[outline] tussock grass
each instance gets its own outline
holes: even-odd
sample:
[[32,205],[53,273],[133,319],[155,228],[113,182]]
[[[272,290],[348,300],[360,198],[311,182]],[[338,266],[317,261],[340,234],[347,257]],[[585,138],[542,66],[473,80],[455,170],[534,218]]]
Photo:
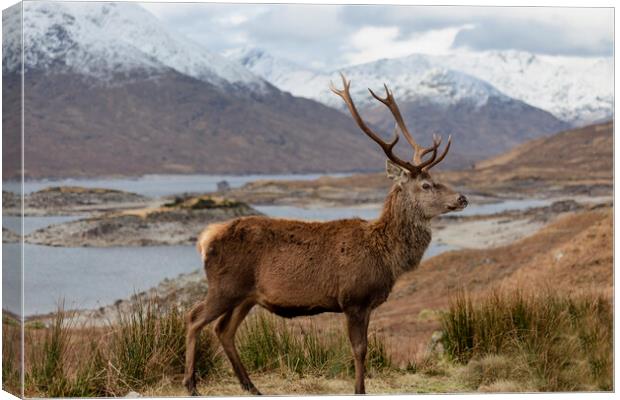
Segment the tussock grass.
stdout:
[[[259,312],[249,318],[240,330],[238,340],[240,356],[248,369],[258,372],[275,371],[285,374],[309,375],[331,377],[346,375],[351,377],[354,372],[353,359],[350,343],[343,330],[339,330],[335,332],[320,332],[313,324],[310,328],[296,329],[293,323],[275,317],[263,312]],[[375,334],[370,334],[366,362],[366,368],[369,374],[381,372],[395,368],[390,357],[384,340]]]
[[476,299],[462,292],[457,294],[446,313],[442,315],[443,343],[447,353],[451,358],[461,363],[468,363],[468,380],[473,387],[492,387],[495,382],[520,382],[524,388],[543,391],[612,390],[613,349],[612,344],[613,312],[610,300],[601,294],[570,295],[549,290],[538,293],[527,293],[521,290],[497,290],[484,297]]
[[[139,391],[157,384],[164,379],[177,378],[182,375],[184,368],[185,344],[185,325],[184,312],[176,309],[162,309],[152,301],[137,301],[129,311],[119,311],[117,321],[103,328],[75,327],[74,319],[60,308],[49,327],[27,330],[26,394],[49,397],[81,397],[122,396],[131,391]],[[196,375],[203,377],[221,369],[221,357],[217,353],[212,334],[205,332],[198,338],[199,356]]]
[[[166,376],[183,374],[184,368],[185,344],[185,312],[174,308],[164,310],[151,301],[137,300],[129,312],[118,312],[117,322],[115,326],[110,326],[111,338],[109,345],[110,355],[109,361],[112,365],[120,387],[126,390],[140,390],[145,387],[155,384]],[[220,357],[216,354],[214,338],[207,332],[203,332],[199,338],[197,345],[199,352],[196,368],[198,377],[205,376],[219,368],[221,363]]]
[[[137,299],[129,309],[119,309],[116,319],[105,327],[95,328],[75,325],[73,316],[60,309],[49,326],[39,324],[27,330],[26,375],[26,395],[31,396],[58,397],[110,397],[123,396],[132,390],[140,393],[173,384],[180,384],[184,370],[185,344],[185,310],[160,306],[150,299]],[[274,372],[287,376],[291,375],[324,377],[352,376],[354,371],[350,345],[343,331],[323,333],[313,326],[300,332],[300,326],[258,311],[243,324],[237,338],[239,352],[246,366],[253,372]],[[225,361],[218,343],[210,329],[205,329],[197,341],[196,378],[203,380],[232,375],[229,364]],[[393,369],[384,341],[379,337],[371,334],[367,359],[369,374]],[[10,363],[5,363],[2,368],[12,368]]]
[[21,336],[20,323],[11,317],[3,316],[2,347],[2,386],[3,390],[10,392],[16,395],[20,395],[21,379],[20,369],[21,359]]
[[29,331],[27,334],[32,344],[27,353],[25,382],[27,387],[51,397],[71,397],[102,396],[106,394],[104,387],[104,363],[94,337],[87,338],[83,342],[79,343],[73,338],[72,331],[73,326],[67,321],[65,313],[61,306],[50,326],[46,328],[37,328]]

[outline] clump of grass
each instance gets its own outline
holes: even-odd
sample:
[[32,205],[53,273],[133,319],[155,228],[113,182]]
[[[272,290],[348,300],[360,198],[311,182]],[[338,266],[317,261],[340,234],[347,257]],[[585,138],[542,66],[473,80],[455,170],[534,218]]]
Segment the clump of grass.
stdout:
[[[61,308],[56,314],[55,320],[46,328],[28,330],[27,345],[27,371],[26,380],[28,393],[48,397],[84,397],[121,396],[130,391],[139,391],[171,377],[179,378],[184,370],[185,342],[185,325],[184,312],[175,308],[167,309],[160,308],[152,299],[136,301],[130,309],[119,311],[115,322],[98,329],[77,327]],[[203,378],[221,370],[222,364],[211,334],[204,331],[198,339],[197,378]],[[7,362],[4,368],[10,368]]]
[[21,376],[21,371],[20,367],[21,361],[21,334],[20,325],[18,321],[10,317],[3,315],[2,346],[2,386],[3,390],[10,392],[18,396],[21,394],[20,386]]
[[[138,299],[132,306],[129,311],[119,312],[117,323],[111,328],[112,332],[110,347],[111,352],[110,361],[117,376],[115,380],[123,390],[138,390],[156,383],[166,376],[182,374],[184,370],[185,342],[185,324],[184,313],[175,308],[163,309],[159,307],[152,301],[145,301]],[[221,358],[216,354],[212,336],[205,332],[200,337],[197,346],[199,350],[196,369],[199,378],[215,371],[221,366]]]
[[[78,352],[72,336],[72,327],[66,321],[66,314],[61,307],[50,327],[35,331],[45,330],[40,335],[36,332],[38,339],[30,340],[32,347],[28,354],[29,371],[26,375],[26,383],[32,390],[50,397],[82,397],[101,396],[106,394],[103,377],[105,369],[99,351]],[[92,349],[96,344],[92,339],[89,343]]]
[[164,204],[163,206],[169,208],[175,208],[195,210],[205,209],[226,208],[230,208],[246,206],[246,204],[244,203],[229,199],[215,196],[205,195],[203,196],[189,196],[183,197],[179,196],[175,197],[172,201]]
[[445,376],[447,372],[445,367],[446,361],[435,353],[427,353],[409,361],[404,369],[405,372],[415,374],[420,373],[429,376]]
[[[130,308],[119,308],[117,317],[106,326],[97,328],[76,327],[73,318],[60,309],[52,322],[45,326],[27,330],[27,395],[50,397],[109,397],[124,396],[130,391],[143,392],[159,385],[181,380],[184,370],[185,344],[185,311],[180,309],[163,307],[153,300],[136,296]],[[352,376],[354,371],[351,347],[344,331],[320,332],[315,326],[305,329],[265,313],[259,312],[247,319],[238,335],[239,351],[246,366],[252,371],[331,377],[343,375]],[[219,347],[210,329],[205,329],[199,337],[197,346],[196,375],[198,379],[220,376],[226,372]],[[367,370],[369,374],[395,369],[389,356],[385,342],[377,335],[370,336],[367,357]],[[4,363],[5,378],[13,373],[11,363]]]
[[[274,317],[265,313],[258,313],[248,319],[239,335],[239,352],[244,363],[251,371],[279,371],[283,373],[294,373],[300,375],[311,375],[331,377],[342,375],[352,375],[354,371],[351,347],[347,338],[342,331],[326,333],[319,332],[315,326],[305,329],[297,330],[283,320]],[[370,373],[385,371],[394,368],[383,339],[376,335],[371,335],[366,360],[366,368]]]
[[[498,290],[473,302],[471,297],[461,292],[453,300],[448,311],[442,317],[443,343],[448,355],[458,362],[469,363],[470,381],[474,387],[491,385],[496,381],[518,380],[537,390],[547,391],[594,390],[612,390],[612,339],[613,315],[610,301],[602,295],[594,294],[575,296],[548,291],[534,294],[519,290],[505,291]],[[508,358],[510,362],[497,363]],[[496,354],[504,357],[493,358]]]

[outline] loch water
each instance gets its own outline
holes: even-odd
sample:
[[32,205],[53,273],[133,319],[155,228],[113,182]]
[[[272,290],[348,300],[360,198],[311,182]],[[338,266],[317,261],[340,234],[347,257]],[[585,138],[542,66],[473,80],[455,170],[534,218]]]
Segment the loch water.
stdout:
[[[95,308],[107,305],[157,285],[161,280],[200,269],[200,260],[194,246],[111,247],[107,248],[69,247],[55,247],[25,244],[23,277],[24,281],[24,312],[25,316],[50,312],[56,310],[59,302],[64,301],[65,308]],[[166,175],[153,175],[135,179],[113,179],[41,181],[26,182],[25,190],[29,192],[56,185],[72,185],[90,187],[102,187],[129,191],[150,196],[160,196],[186,192],[206,192],[215,190],[217,182],[225,179],[233,188],[260,179],[277,179],[284,180],[317,179],[318,174],[302,175],[207,176],[201,175],[182,176]],[[260,211],[271,217],[324,221],[345,218],[374,219],[380,214],[380,206],[342,207],[254,206]],[[18,261],[20,244],[3,244],[3,276],[5,283],[2,299],[4,308],[19,314],[20,306],[20,270]],[[506,210],[523,209],[549,204],[547,200],[509,200],[498,203],[478,205],[473,204],[463,211],[463,215],[490,214]],[[79,216],[50,216],[46,217],[26,217],[24,221],[24,233],[28,233],[46,226],[66,222],[80,218]],[[430,257],[454,248],[432,242],[424,257]],[[20,229],[21,221],[19,217],[3,217],[3,226],[16,231]]]

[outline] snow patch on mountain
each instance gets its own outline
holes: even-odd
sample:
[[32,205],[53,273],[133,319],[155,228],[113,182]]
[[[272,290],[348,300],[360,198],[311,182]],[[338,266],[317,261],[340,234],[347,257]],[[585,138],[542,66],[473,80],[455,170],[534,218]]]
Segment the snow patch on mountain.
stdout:
[[[347,78],[353,82],[350,89],[356,104],[362,107],[375,105],[376,101],[370,95],[367,88],[372,88],[378,95],[383,95],[383,85],[388,77],[389,88],[402,100],[414,101],[421,100],[438,104],[451,105],[462,102],[469,102],[479,107],[485,105],[490,97],[495,97],[502,101],[511,100],[491,85],[467,74],[448,68],[431,64],[424,57],[419,57],[414,63],[407,60],[383,60],[342,69]],[[227,53],[228,57],[235,60],[258,75],[263,77],[282,90],[290,91],[293,95],[314,99],[335,108],[344,109],[343,101],[329,90],[329,82],[332,81],[338,87],[342,86],[341,79],[337,71],[326,73],[299,66],[289,61],[277,58],[262,50],[245,48]],[[405,65],[397,65],[402,61],[407,61]]]
[[[472,101],[479,105],[485,104],[491,96],[504,100],[514,98],[551,113],[560,119],[576,124],[587,123],[611,117],[613,113],[613,60],[609,58],[591,58],[544,56],[518,51],[464,52],[445,55],[429,55],[417,54],[395,59],[383,59],[369,63],[342,68],[342,72],[354,82],[351,86],[352,95],[361,106],[371,105],[371,100],[365,87],[380,88],[385,81],[401,100],[416,100],[424,98],[428,101],[452,104],[461,101]],[[331,106],[341,108],[343,103],[327,89],[330,80],[340,81],[337,73],[316,71],[273,56],[263,51],[251,49],[243,49],[227,55],[281,89],[296,95],[311,98]]]
[[[42,69],[58,68],[109,81],[115,74],[129,74],[136,70],[152,72],[168,69],[220,86],[227,84],[239,84],[259,89],[267,86],[264,81],[243,67],[217,54],[211,53],[192,41],[164,26],[162,22],[143,8],[132,3],[54,2],[23,2],[24,32],[24,68]],[[13,70],[19,66],[20,56],[20,42],[14,36],[7,44],[3,65],[8,70]],[[19,30],[19,9],[3,13],[3,25],[9,25],[10,31]]]

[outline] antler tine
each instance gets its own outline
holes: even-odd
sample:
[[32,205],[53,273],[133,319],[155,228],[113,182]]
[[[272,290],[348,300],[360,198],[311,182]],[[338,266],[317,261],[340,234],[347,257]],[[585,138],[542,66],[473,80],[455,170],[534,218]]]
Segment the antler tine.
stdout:
[[399,140],[400,137],[397,130],[395,130],[395,136],[390,142],[386,142],[368,127],[361,117],[350,95],[349,89],[351,81],[347,81],[344,75],[340,73],[343,84],[343,90],[338,90],[331,81],[329,86],[331,91],[342,98],[347,106],[351,114],[358,125],[367,135],[381,147],[389,159],[396,164],[412,172],[419,172],[420,169],[417,166],[410,163],[399,158],[393,153],[393,149]]
[[[390,109],[395,120],[394,138],[390,142],[386,142],[368,127],[361,117],[351,97],[349,90],[351,81],[347,81],[344,75],[340,73],[343,84],[343,90],[337,89],[331,81],[329,86],[331,91],[343,99],[355,121],[362,130],[374,141],[382,148],[389,159],[396,164],[416,174],[424,170],[428,170],[443,160],[447,154],[451,144],[451,136],[449,136],[447,145],[442,154],[437,159],[437,152],[442,142],[442,138],[433,133],[433,144],[426,148],[419,145],[414,139],[405,125],[404,120],[392,93],[385,83],[386,98],[383,98],[377,95],[370,89],[368,89],[372,96]],[[414,155],[411,163],[397,157],[392,151],[399,140],[399,128],[408,142],[414,150]],[[431,152],[432,156],[425,160],[422,159]]]
[[376,99],[388,107],[392,113],[394,117],[396,122],[408,143],[414,148],[414,158],[418,151],[422,149],[415,141],[413,137],[408,130],[405,124],[401,113],[393,97],[392,93],[389,89],[385,83],[384,86],[386,93],[386,97],[382,98],[376,94],[374,92],[371,88],[368,89],[371,95]]
[[[426,148],[417,143],[407,128],[399,108],[393,96],[392,92],[384,82],[385,93],[386,91],[386,97],[382,98],[376,94],[369,87],[369,91],[373,97],[388,107],[392,114],[401,131],[410,145],[414,150],[414,154],[412,160],[418,167],[421,163],[426,165],[426,162],[422,163],[423,156],[431,152],[436,150],[435,143],[430,147]],[[435,142],[435,136],[433,141]]]
[[[428,170],[443,160],[447,154],[450,148],[451,144],[451,135],[449,135],[448,139],[447,144],[442,154],[436,159],[428,165],[426,166],[425,167],[425,170]],[[424,167],[420,167],[423,168],[424,168]]]

